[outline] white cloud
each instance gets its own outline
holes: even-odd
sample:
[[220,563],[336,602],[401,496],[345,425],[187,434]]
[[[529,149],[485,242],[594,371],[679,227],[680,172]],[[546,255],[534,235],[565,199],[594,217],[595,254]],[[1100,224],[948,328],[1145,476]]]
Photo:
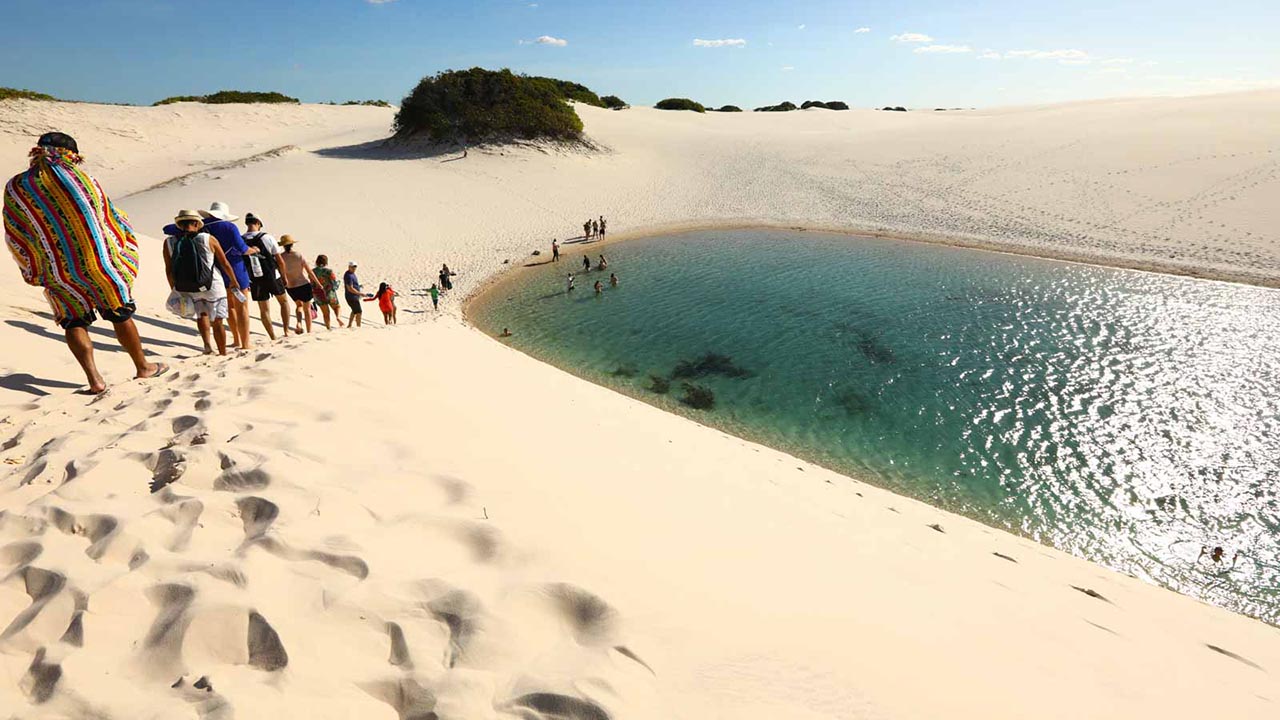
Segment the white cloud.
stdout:
[[1055,50],[1012,50],[1005,53],[1005,58],[1024,58],[1036,60],[1055,60],[1063,64],[1087,64],[1093,60],[1086,51],[1075,49],[1057,49]]
[[370,4],[384,4],[394,2],[394,0],[365,0]]
[[854,30],[855,34],[870,33],[872,28],[867,27],[860,27]]
[[748,42],[744,39],[718,39],[714,40],[696,39],[693,40],[693,45],[697,47],[744,47]]
[[781,70],[785,72],[793,71],[795,69],[794,66],[786,65],[787,66],[782,66]]
[[1111,58],[1102,60],[1100,64],[1107,65],[1127,65],[1132,64],[1137,61],[1133,58],[1128,58],[1123,57],[1119,58]]
[[538,37],[535,41],[538,44],[555,46],[556,47],[563,47],[567,45],[567,40],[545,35]]
[[898,42],[913,43],[925,43],[934,41],[932,37],[922,33],[917,33],[909,32],[891,36],[891,40]]
[[1003,58],[1000,53],[989,49],[984,49],[977,59],[995,60],[999,60]]
[[972,52],[972,47],[965,45],[954,45],[937,44],[918,47],[913,50],[914,53],[946,54],[963,53],[967,53]]
[[806,24],[800,24],[797,29],[800,30],[805,30],[806,26]]

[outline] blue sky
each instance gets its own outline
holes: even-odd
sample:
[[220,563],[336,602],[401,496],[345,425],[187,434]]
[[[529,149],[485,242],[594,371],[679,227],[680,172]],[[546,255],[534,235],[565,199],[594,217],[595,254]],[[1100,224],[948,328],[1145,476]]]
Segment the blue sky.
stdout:
[[917,2],[859,2],[827,0],[637,0],[630,2],[563,0],[0,0],[0,85],[23,87],[70,99],[146,104],[167,96],[230,89],[276,90],[311,101],[377,98],[397,103],[422,76],[446,69],[483,66],[572,79],[635,104],[650,104],[666,96],[686,96],[713,105],[731,103],[749,107],[789,100],[842,99],[856,106],[992,106],[1143,94],[1188,94],[1280,86],[1280,0],[1128,0]]

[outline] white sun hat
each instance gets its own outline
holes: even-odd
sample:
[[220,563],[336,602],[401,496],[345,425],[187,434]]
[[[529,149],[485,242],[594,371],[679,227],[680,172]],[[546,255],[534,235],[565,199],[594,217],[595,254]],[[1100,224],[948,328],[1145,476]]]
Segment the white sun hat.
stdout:
[[199,210],[199,214],[206,219],[213,218],[220,220],[234,222],[240,217],[232,214],[226,202],[216,201],[211,204],[209,211]]

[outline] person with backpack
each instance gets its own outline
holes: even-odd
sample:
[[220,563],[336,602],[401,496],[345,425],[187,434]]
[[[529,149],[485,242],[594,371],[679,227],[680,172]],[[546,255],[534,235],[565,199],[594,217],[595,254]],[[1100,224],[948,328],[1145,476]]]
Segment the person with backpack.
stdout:
[[179,296],[182,305],[190,305],[207,352],[212,354],[211,333],[219,355],[226,355],[226,333],[223,323],[228,317],[227,282],[233,292],[240,289],[236,275],[218,241],[209,234],[201,231],[204,224],[199,213],[182,209],[174,219],[180,234],[167,236],[164,247],[164,260],[169,287]]
[[261,320],[271,341],[276,339],[270,316],[270,301],[273,296],[279,305],[284,335],[288,336],[291,311],[283,278],[287,275],[282,257],[282,249],[274,237],[264,232],[262,220],[248,212],[245,217],[246,232],[242,236],[249,249],[247,258],[250,278],[250,292],[252,299],[258,303]]
[[168,371],[167,364],[148,362],[133,316],[136,309],[131,288],[139,269],[139,251],[136,237],[124,213],[117,209],[97,181],[80,167],[83,160],[73,137],[60,132],[43,134],[29,154],[29,169],[14,176],[5,186],[3,220],[6,242],[27,284],[41,286],[58,325],[64,330],[66,343],[85,374],[90,394],[104,393],[107,386],[96,365],[88,328],[99,316],[112,323],[117,340],[134,364],[137,378],[153,378]]

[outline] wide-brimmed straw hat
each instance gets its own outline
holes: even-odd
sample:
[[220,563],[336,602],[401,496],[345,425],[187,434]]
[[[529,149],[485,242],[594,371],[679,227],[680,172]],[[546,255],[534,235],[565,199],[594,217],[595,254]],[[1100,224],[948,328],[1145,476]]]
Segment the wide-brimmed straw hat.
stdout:
[[285,247],[290,246],[295,244],[297,242],[289,234],[285,234],[281,236],[279,243],[280,245]]
[[203,220],[200,214],[192,210],[180,210],[174,219],[175,224],[180,224],[187,221],[194,221],[203,226]]
[[239,216],[233,215],[225,202],[217,201],[211,203],[209,211],[200,210],[199,213],[205,219],[212,218],[220,220],[235,222],[239,219]]

